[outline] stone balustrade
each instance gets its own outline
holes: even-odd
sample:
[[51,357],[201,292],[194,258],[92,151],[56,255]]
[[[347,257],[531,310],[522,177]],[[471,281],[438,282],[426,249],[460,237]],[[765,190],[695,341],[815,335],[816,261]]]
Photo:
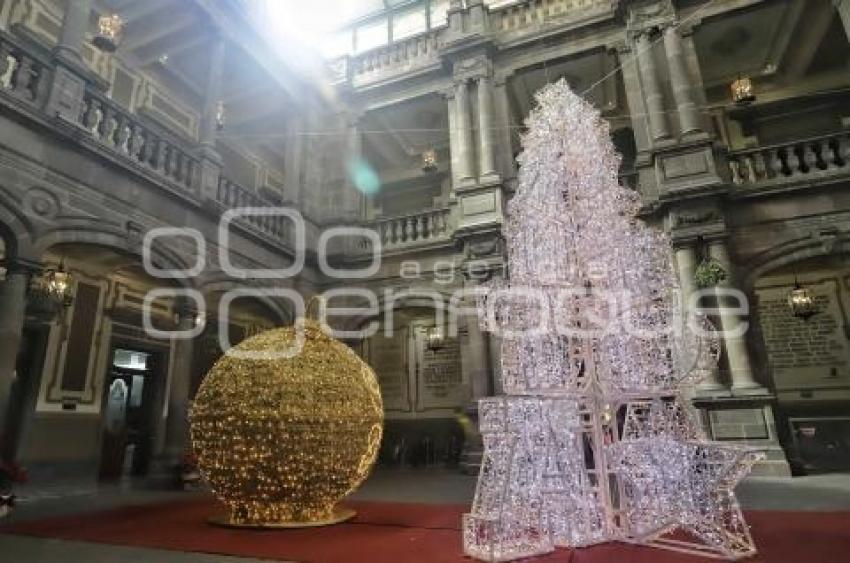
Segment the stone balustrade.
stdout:
[[39,108],[43,106],[49,89],[51,70],[49,64],[38,57],[34,56],[7,35],[3,34],[0,38],[0,91],[9,95],[18,100]]
[[[449,240],[452,234],[452,229],[450,224],[451,214],[450,208],[441,208],[400,216],[375,219],[364,226],[375,230],[379,236],[383,251],[409,248]],[[363,240],[358,251],[368,252],[373,250],[367,241]]]
[[503,6],[491,10],[491,28],[497,32],[511,32],[521,30],[525,28],[539,27],[548,23],[555,23],[561,20],[580,21],[588,17],[604,14],[613,13],[612,0],[527,0],[527,1]]
[[[200,161],[196,155],[199,146],[192,141],[178,137],[136,115],[113,101],[95,84],[86,83],[83,93],[82,109],[72,122],[88,134],[78,138],[84,144],[94,148],[127,165],[128,169],[143,174],[185,194],[201,203],[199,190],[201,170]],[[23,102],[28,111],[42,119],[55,119],[45,112],[55,64],[49,57],[11,35],[0,31],[0,98],[13,107]],[[220,175],[214,199],[225,208],[244,207],[272,207],[276,205]],[[285,243],[291,240],[291,222],[283,217],[246,215],[235,222],[245,228],[267,234],[276,242]]]
[[185,148],[188,143],[169,138],[145,125],[135,116],[93,88],[87,88],[84,97],[83,111],[79,123],[84,129],[91,133],[92,137],[109,150],[151,171],[184,189],[195,190],[199,166],[197,159]]
[[388,45],[353,56],[350,60],[351,81],[355,86],[381,79],[388,74],[407,74],[423,68],[438,62],[438,54],[437,35],[436,31],[431,31],[394,42]]
[[536,34],[542,29],[553,32],[573,27],[578,24],[588,24],[603,18],[614,17],[618,0],[526,0],[521,2],[494,5],[489,8],[489,16],[478,22],[468,11],[463,13],[460,24],[454,28],[450,25],[431,29],[426,32],[406,38],[363,52],[342,57],[328,62],[327,68],[333,84],[346,83],[356,88],[367,88],[382,83],[406,78],[414,75],[438,70],[442,67],[441,52],[444,45],[455,46],[463,42],[465,34],[484,33],[496,41],[505,44],[515,44],[536,40]]
[[[222,176],[219,181],[216,200],[226,208],[245,208],[249,207],[262,208],[275,207],[274,203],[268,201],[254,192]],[[290,242],[292,225],[291,221],[285,217],[269,215],[265,216],[245,214],[236,221],[247,225],[271,237],[275,242]]]
[[841,132],[835,134],[788,143],[742,150],[730,152],[728,161],[732,182],[740,186],[754,186],[770,184],[795,183],[800,181],[825,179],[837,175],[850,173],[850,132]]

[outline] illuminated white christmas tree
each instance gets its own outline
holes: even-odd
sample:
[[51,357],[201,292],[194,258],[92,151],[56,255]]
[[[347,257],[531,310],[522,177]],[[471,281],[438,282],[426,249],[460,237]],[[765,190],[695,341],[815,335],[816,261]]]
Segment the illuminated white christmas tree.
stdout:
[[666,235],[636,219],[640,196],[617,183],[619,159],[610,140],[608,127],[597,111],[560,81],[541,90],[524,135],[519,187],[509,206],[506,229],[509,280],[489,288],[480,302],[483,327],[500,333],[504,396],[482,399],[478,411],[485,449],[472,511],[464,517],[464,550],[470,556],[489,561],[505,561],[549,552],[558,547],[579,547],[607,541],[642,543],[735,559],[756,553],[732,489],[760,457],[755,450],[709,442],[696,424],[689,401],[682,398],[682,388],[705,378],[717,360],[718,345],[708,322],[692,316],[684,323]]

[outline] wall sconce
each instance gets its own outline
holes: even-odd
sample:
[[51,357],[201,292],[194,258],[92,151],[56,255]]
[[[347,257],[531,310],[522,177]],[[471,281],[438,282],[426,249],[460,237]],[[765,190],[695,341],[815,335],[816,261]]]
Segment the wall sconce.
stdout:
[[184,319],[191,319],[193,329],[194,328],[201,327],[206,325],[206,314],[204,313],[194,311],[184,307],[175,309],[173,316],[174,324],[180,326]]
[[39,276],[33,277],[29,289],[28,310],[38,317],[50,320],[61,310],[73,304],[73,293],[74,277],[64,268],[64,261],[60,261],[57,267],[44,270]]
[[441,327],[434,326],[427,329],[426,334],[426,346],[429,351],[435,352],[443,348],[445,344],[445,336]]
[[221,132],[224,128],[226,123],[226,107],[223,101],[218,101],[216,105],[215,113],[215,117],[216,129]]
[[61,259],[57,268],[46,270],[44,274],[44,286],[49,296],[61,306],[66,307],[70,305],[73,301],[72,289],[73,283],[73,276],[64,269],[64,261]]
[[432,148],[427,150],[422,153],[422,171],[428,173],[432,173],[436,171],[438,167],[437,160],[437,155],[436,150]]
[[807,320],[811,317],[818,313],[818,309],[810,292],[795,279],[795,283],[794,288],[788,293],[788,303],[792,316],[803,320]]
[[102,51],[110,53],[116,51],[123,35],[124,21],[116,14],[101,16],[98,20],[98,32],[92,40],[93,45]]
[[731,87],[732,98],[734,103],[740,105],[747,105],[755,101],[756,98],[752,81],[750,77],[745,75],[740,75],[736,80],[732,82]]

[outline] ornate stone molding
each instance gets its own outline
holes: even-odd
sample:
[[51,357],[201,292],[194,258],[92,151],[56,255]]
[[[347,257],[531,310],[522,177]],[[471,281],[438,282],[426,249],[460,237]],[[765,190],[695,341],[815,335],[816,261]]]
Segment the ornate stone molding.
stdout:
[[647,32],[652,32],[656,29],[666,27],[673,24],[676,16],[675,9],[671,0],[639,0],[630,3],[627,9],[626,23],[629,36],[633,38]]
[[455,81],[460,81],[480,78],[481,77],[491,77],[493,72],[492,63],[488,56],[484,54],[480,54],[474,56],[456,60],[453,65],[453,77]]

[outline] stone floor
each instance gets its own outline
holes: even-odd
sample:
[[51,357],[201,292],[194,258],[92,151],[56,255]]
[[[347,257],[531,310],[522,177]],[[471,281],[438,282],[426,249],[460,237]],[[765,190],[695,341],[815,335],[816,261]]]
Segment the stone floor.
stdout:
[[[27,563],[109,563],[118,562],[153,563],[250,563],[258,560],[192,553],[183,553],[55,540],[48,540],[0,534],[0,554],[3,561]],[[21,521],[65,514],[72,514],[121,506],[160,502],[197,494],[149,489],[138,483],[129,483],[97,488],[70,483],[46,487],[25,487],[19,491],[20,504],[8,521]],[[850,511],[850,474],[832,474],[828,475],[792,478],[749,478],[740,485],[737,491],[744,509],[781,510]],[[355,495],[356,499],[424,503],[469,503],[474,492],[476,478],[441,469],[417,470],[377,470]]]

